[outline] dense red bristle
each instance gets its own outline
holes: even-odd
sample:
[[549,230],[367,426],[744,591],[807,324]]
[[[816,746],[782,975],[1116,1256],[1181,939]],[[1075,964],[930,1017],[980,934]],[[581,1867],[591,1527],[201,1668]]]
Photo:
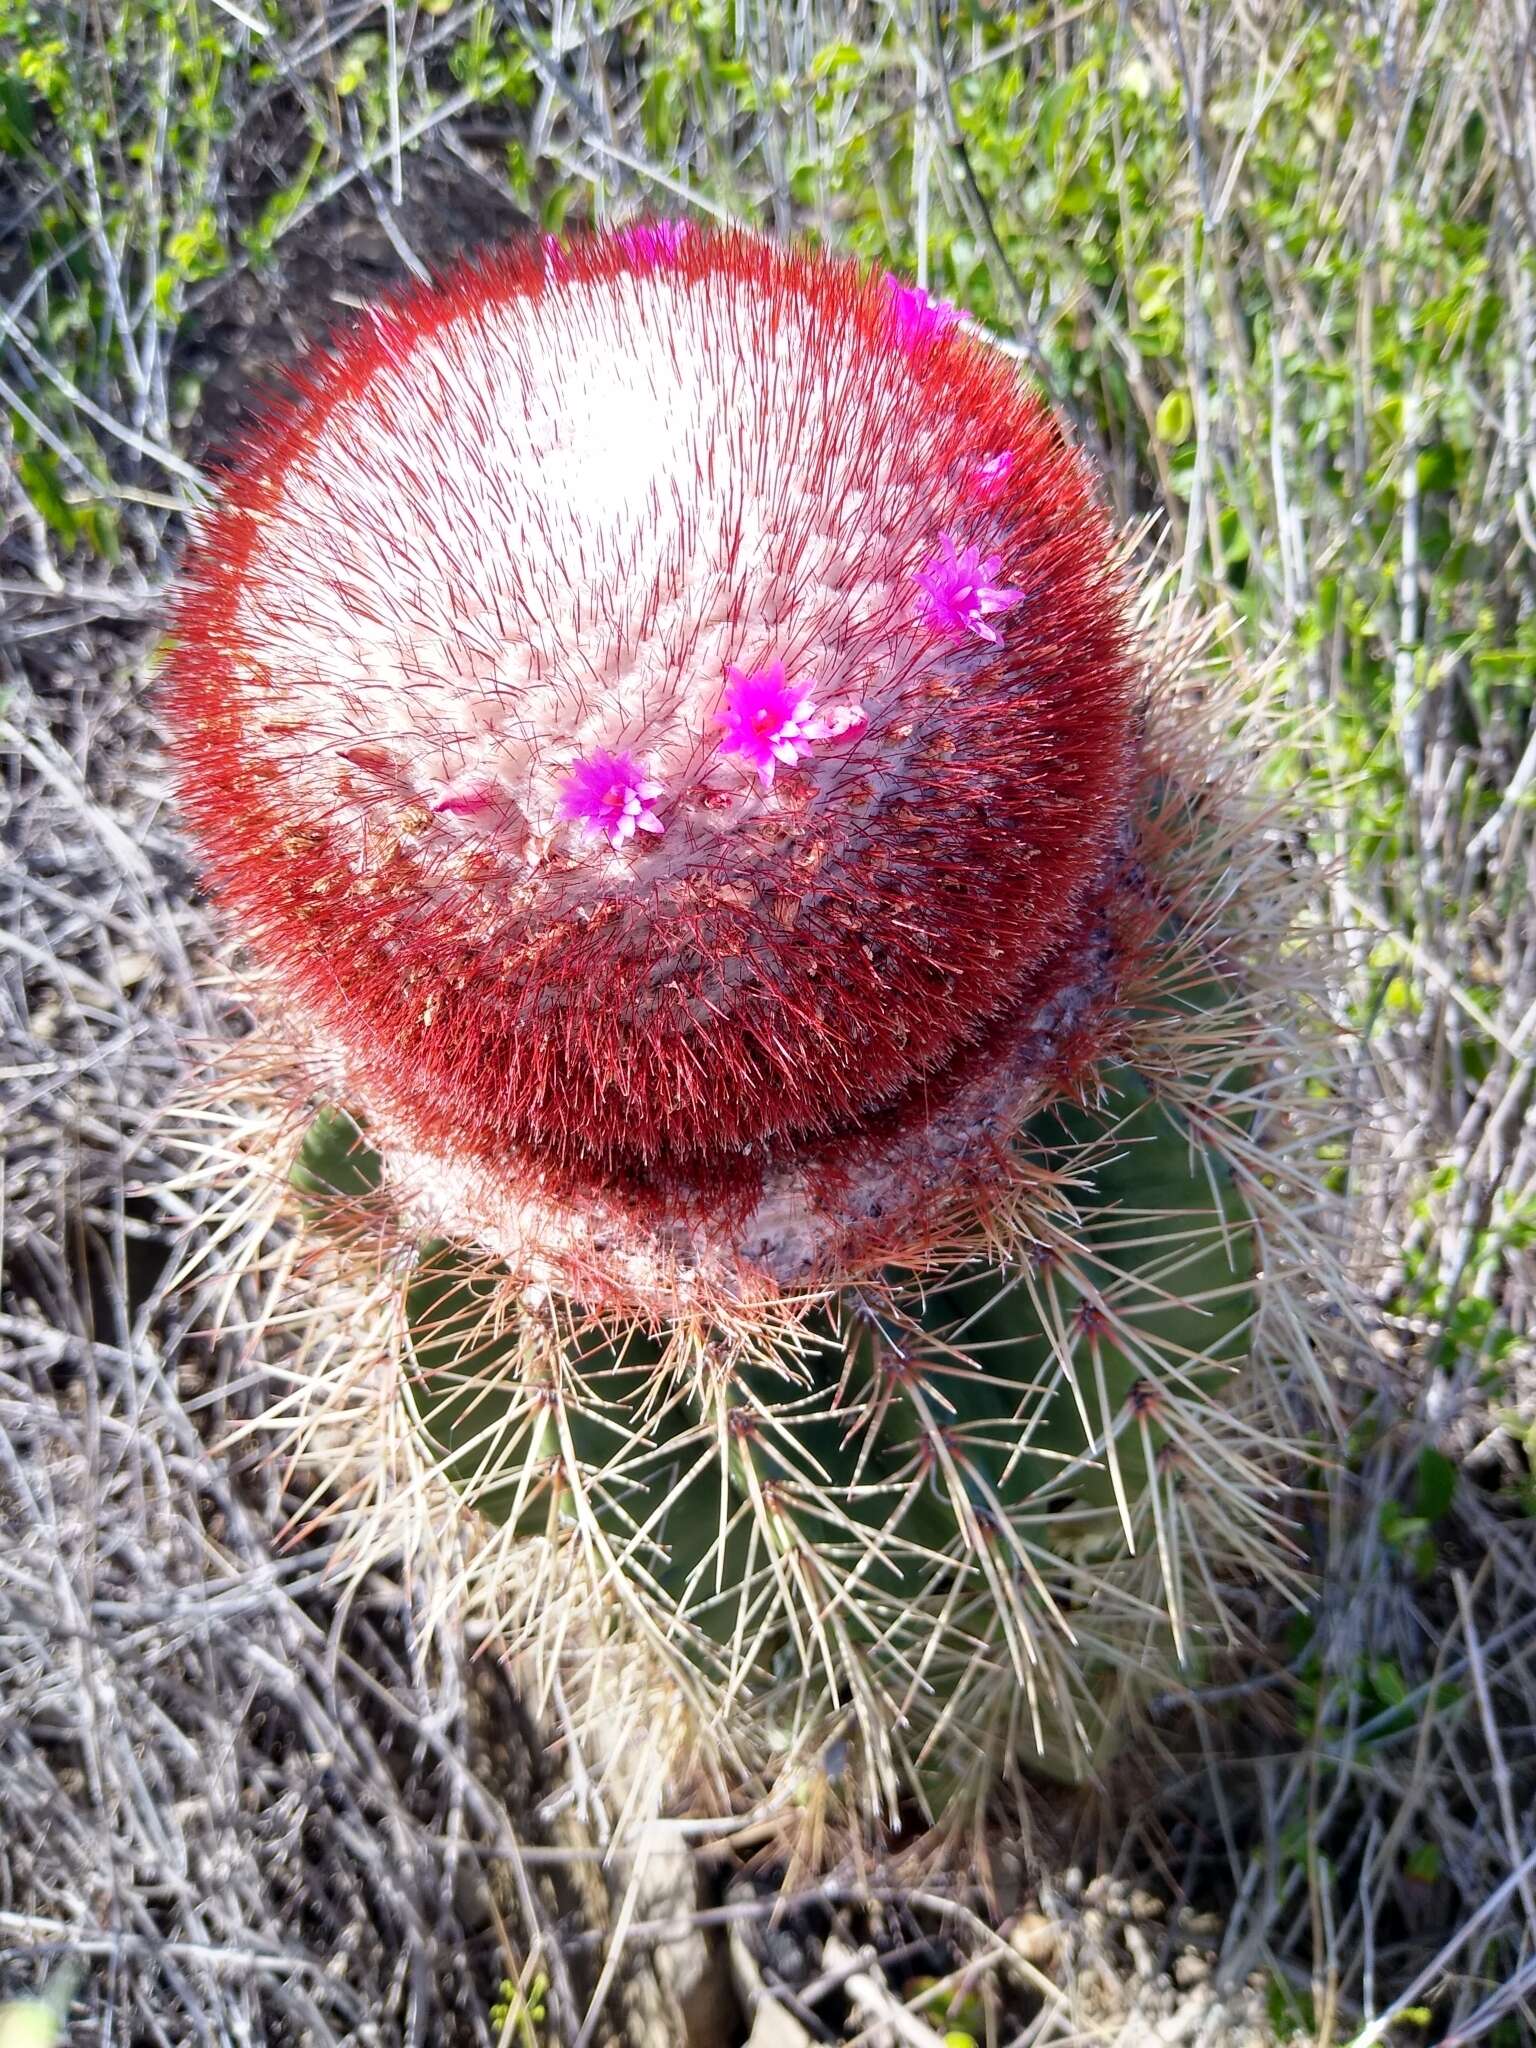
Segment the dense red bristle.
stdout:
[[[1108,532],[1083,465],[1002,360],[955,328],[904,352],[881,281],[825,256],[696,231],[656,241],[599,236],[550,258],[511,248],[390,303],[298,373],[293,398],[254,430],[189,560],[167,673],[185,797],[215,885],[301,1017],[335,1044],[362,1106],[404,1129],[413,1145],[502,1168],[522,1159],[551,1187],[649,1182],[662,1171],[703,1187],[786,1145],[825,1157],[964,1059],[1018,1003],[1070,929],[1119,831],[1130,776],[1132,671]],[[765,341],[793,322],[813,343],[765,381],[760,437],[708,440],[708,423],[683,422],[728,485],[721,531],[763,541],[753,586],[731,581],[721,616],[756,666],[777,646],[795,675],[798,634],[858,675],[867,724],[814,745],[765,792],[716,748],[707,620],[663,617],[700,534],[685,482],[654,493],[654,559],[618,561],[602,531],[556,562],[536,476],[481,473],[462,479],[462,521],[421,517],[416,553],[397,553],[398,591],[354,579],[361,544],[347,514],[367,493],[316,463],[350,456],[361,473],[391,453],[381,378],[399,401],[433,341],[470,374],[480,330],[520,300],[537,309],[538,334],[585,347],[607,313],[616,339],[677,316],[681,293],[727,369],[743,302],[757,309]],[[446,721],[444,702],[474,696],[484,623],[471,606],[491,578],[498,600],[494,631],[519,651],[546,730],[522,741],[535,780],[575,728],[600,727],[612,689],[592,649],[660,646],[656,671],[695,717],[684,738],[656,712],[677,768],[655,805],[664,833],[616,847],[548,829],[530,855],[523,786],[429,794],[421,762],[468,758],[470,718]],[[988,621],[1001,641],[913,640],[917,574],[951,528],[1001,564],[996,579],[1024,593]],[[818,582],[804,520],[838,495],[848,459],[867,480],[871,615],[859,616],[866,567],[850,542]],[[327,622],[351,615],[382,649],[396,682],[332,686]],[[465,594],[463,644],[425,638],[407,623],[421,590]],[[420,472],[421,422],[387,484],[408,515],[454,494]],[[478,561],[480,493],[525,534],[522,557]],[[646,700],[623,707],[622,755],[640,774],[652,742]],[[475,392],[422,383],[422,413],[474,422]],[[966,479],[1003,449],[1016,459],[972,505]],[[552,652],[538,643],[540,622],[563,608],[572,633]],[[292,627],[280,662],[252,621]],[[515,724],[519,691],[499,685],[493,715]],[[293,655],[308,629],[316,650],[308,672]],[[380,740],[368,728],[381,705],[396,721]]]

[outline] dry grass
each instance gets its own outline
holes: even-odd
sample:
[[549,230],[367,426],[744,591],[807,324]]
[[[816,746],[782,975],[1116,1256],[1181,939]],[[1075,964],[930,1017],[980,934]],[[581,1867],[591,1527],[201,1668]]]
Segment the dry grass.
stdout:
[[[0,33],[31,52],[26,119],[0,95],[0,380],[17,457],[0,545],[5,1228],[0,1374],[0,1994],[34,1987],[61,1955],[87,1964],[73,2039],[87,2042],[488,2042],[497,1980],[543,1970],[549,2041],[639,2038],[662,2025],[654,1986],[589,2009],[621,1916],[637,1951],[676,1930],[622,1865],[588,1883],[605,1816],[543,1768],[506,1685],[436,1621],[435,1590],[386,1571],[350,1587],[331,1577],[324,1529],[291,1546],[275,1471],[221,1445],[265,1400],[262,1358],[206,1336],[218,1285],[172,1297],[172,1260],[206,1228],[164,1113],[198,1048],[239,1028],[209,984],[210,938],[170,816],[146,680],[159,606],[209,441],[226,431],[248,378],[382,282],[512,222],[522,201],[586,211],[660,199],[822,232],[962,288],[1080,423],[1123,513],[1162,512],[1179,581],[1227,608],[1321,736],[1285,769],[1312,846],[1338,859],[1333,907],[1351,959],[1337,1007],[1356,1030],[1367,1136],[1338,1160],[1363,1201],[1358,1258],[1381,1317],[1374,1384],[1349,1389],[1349,1438],[1306,1516],[1319,1599],[1272,1660],[1173,1701],[1107,1801],[1045,1799],[1000,1851],[992,1897],[845,1873],[774,1926],[760,1890],[708,1910],[811,2039],[962,2022],[990,2041],[1523,2040],[1536,2036],[1536,1559],[1527,1433],[1535,1426],[1536,742],[1536,13],[1521,0],[1329,10],[1257,5],[1042,6],[1012,23],[873,4],[665,11],[348,5],[305,17],[122,1],[108,9],[4,1]],[[1147,276],[1160,262],[1180,316],[1164,348]],[[1111,81],[1067,90],[1099,49]]]

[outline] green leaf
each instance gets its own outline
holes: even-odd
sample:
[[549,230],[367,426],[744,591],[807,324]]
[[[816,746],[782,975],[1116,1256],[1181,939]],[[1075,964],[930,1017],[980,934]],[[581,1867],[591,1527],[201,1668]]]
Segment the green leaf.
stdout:
[[1387,1707],[1402,1707],[1409,1697],[1409,1688],[1399,1667],[1393,1660],[1375,1659],[1370,1661],[1369,1674],[1372,1688],[1381,1702]]
[[0,74],[0,151],[12,155],[23,155],[34,137],[34,121],[31,98],[22,80],[12,73]]
[[845,41],[828,45],[817,52],[809,67],[809,78],[820,81],[839,72],[860,69],[864,61],[862,53],[856,45]]
[[18,455],[17,472],[23,489],[44,522],[68,548],[73,546],[79,534],[79,521],[74,509],[65,497],[59,482],[57,458],[49,450],[35,449]]
[[1159,439],[1167,445],[1177,446],[1186,441],[1194,425],[1194,409],[1188,393],[1181,388],[1168,393],[1159,405],[1155,418],[1155,430]]
[[[1048,89],[1035,113],[1033,127],[1037,151],[1042,160],[1049,161],[1054,155],[1068,119],[1083,95],[1087,81],[1079,74],[1074,72]],[[1086,196],[1091,206],[1093,195],[1089,192]]]
[[182,279],[197,281],[216,275],[226,267],[227,255],[218,232],[217,220],[211,209],[204,209],[188,225],[169,236],[165,246],[169,264]]
[[1285,2042],[1312,2038],[1316,2031],[1316,2017],[1312,1999],[1309,1993],[1276,1977],[1271,1977],[1266,2000],[1271,2025],[1278,2039]]
[[304,163],[294,180],[268,200],[254,225],[243,233],[242,240],[249,253],[258,260],[269,254],[301,203],[327,146],[321,136],[312,141]]
[[1383,1539],[1391,1549],[1401,1550],[1428,1531],[1430,1525],[1424,1517],[1405,1513],[1397,1501],[1389,1499],[1381,1503],[1378,1520]]
[[96,555],[115,564],[121,557],[116,508],[104,502],[98,501],[76,508],[81,534]]
[[1457,1471],[1453,1461],[1431,1446],[1426,1446],[1421,1450],[1418,1465],[1415,1505],[1417,1515],[1429,1523],[1437,1522],[1449,1509],[1456,1489]]
[[0,2007],[0,2048],[53,2048],[62,2039],[58,2016],[50,2004],[42,2000],[30,1999],[12,2002]]
[[348,97],[356,93],[367,80],[370,69],[381,61],[385,48],[384,38],[375,33],[357,35],[346,45],[334,79],[334,89],[338,97]]
[[1221,557],[1228,566],[1248,561],[1250,554],[1248,535],[1237,507],[1229,506],[1222,510],[1217,523],[1217,531]]
[[1458,470],[1458,459],[1456,451],[1448,442],[1438,442],[1425,449],[1417,458],[1416,473],[1418,487],[1421,492],[1452,489],[1456,485]]

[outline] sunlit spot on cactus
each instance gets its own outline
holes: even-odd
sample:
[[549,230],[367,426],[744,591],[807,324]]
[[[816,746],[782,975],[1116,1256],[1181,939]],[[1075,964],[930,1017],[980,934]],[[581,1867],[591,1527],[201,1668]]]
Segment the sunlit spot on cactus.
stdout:
[[1014,450],[1004,449],[975,463],[970,470],[969,479],[971,493],[980,503],[992,503],[1004,494],[1015,463]]

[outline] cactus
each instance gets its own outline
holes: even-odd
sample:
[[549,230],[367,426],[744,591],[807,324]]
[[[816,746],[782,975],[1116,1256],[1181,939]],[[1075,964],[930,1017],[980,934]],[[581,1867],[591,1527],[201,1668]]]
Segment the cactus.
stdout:
[[1316,1302],[1341,1286],[1330,1265],[1316,1100],[1327,1048],[1309,1035],[1298,887],[1248,786],[1264,727],[1216,689],[1194,646],[1148,626],[1087,468],[1048,413],[954,309],[892,279],[754,237],[653,222],[573,244],[513,247],[391,302],[305,367],[249,440],[190,558],[167,671],[183,798],[215,888],[246,937],[281,1098],[320,1106],[291,1171],[310,1256],[283,1264],[303,1446],[324,1446],[363,1558],[412,1520],[459,1555],[465,1592],[545,1679],[621,1669],[638,1702],[666,1691],[676,1774],[733,1801],[848,1754],[866,1815],[979,1800],[1022,1759],[1087,1770],[1125,1701],[1236,1632],[1246,1586],[1297,1584],[1282,1495],[1295,1454],[1297,1373],[1326,1398]]

